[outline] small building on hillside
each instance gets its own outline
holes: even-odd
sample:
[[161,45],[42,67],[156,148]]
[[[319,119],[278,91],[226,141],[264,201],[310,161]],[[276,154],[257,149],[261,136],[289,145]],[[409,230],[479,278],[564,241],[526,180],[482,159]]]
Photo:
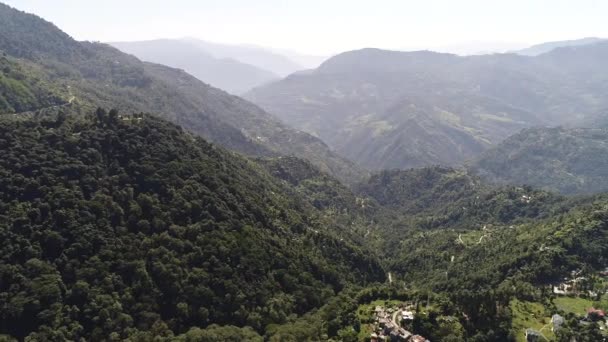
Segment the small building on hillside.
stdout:
[[540,332],[536,330],[532,329],[528,328],[530,329],[526,329],[525,333],[525,337],[527,342],[534,342],[541,341],[541,336],[542,336]]
[[411,336],[412,338],[412,333],[402,328],[401,328],[391,331],[389,335],[391,342],[405,342],[410,341]]
[[413,334],[410,332],[402,328],[400,328],[399,331],[399,336],[402,342],[403,341],[407,341],[411,338]]
[[386,326],[386,325],[391,321],[386,318],[380,318],[378,319],[378,323],[380,327],[381,328],[385,328]]
[[415,335],[411,337],[410,342],[429,342],[429,340],[428,340],[422,336],[419,335]]
[[579,292],[581,287],[581,283],[588,279],[584,277],[577,277],[570,279],[566,279],[561,283],[553,287],[553,293],[560,295],[575,294]]
[[389,322],[385,324],[384,329],[384,333],[387,335],[394,330],[395,330],[399,328],[391,321],[389,321]]
[[603,310],[592,308],[591,308],[587,310],[587,319],[594,322],[596,321],[603,320],[605,317],[605,313]]
[[551,319],[552,327],[552,332],[557,332],[565,322],[565,318],[558,314],[554,314]]
[[401,312],[401,316],[403,321],[409,322],[413,321],[414,317],[414,312],[405,310]]

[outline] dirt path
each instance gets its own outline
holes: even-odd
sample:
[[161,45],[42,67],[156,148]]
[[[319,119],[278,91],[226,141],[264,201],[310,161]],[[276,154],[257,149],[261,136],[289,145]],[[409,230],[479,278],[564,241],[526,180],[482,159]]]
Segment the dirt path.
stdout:
[[392,320],[395,325],[399,327],[401,327],[400,323],[397,319],[397,315],[402,311],[400,310],[398,310],[394,312],[392,316]]

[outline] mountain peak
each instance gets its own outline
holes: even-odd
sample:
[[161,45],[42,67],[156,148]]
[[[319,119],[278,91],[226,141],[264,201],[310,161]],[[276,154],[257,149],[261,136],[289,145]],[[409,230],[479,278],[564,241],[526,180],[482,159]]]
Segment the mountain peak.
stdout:
[[41,58],[51,55],[64,59],[76,54],[82,54],[84,51],[77,41],[53,24],[35,15],[21,11],[4,4],[0,3],[0,21],[2,24],[2,29],[0,32],[0,50],[12,56],[23,58]]
[[452,54],[435,52],[426,50],[408,52],[392,50],[386,50],[375,48],[365,48],[363,49],[350,51],[339,54],[333,57],[321,64],[317,71],[323,73],[330,73],[360,71],[374,72],[380,71],[384,72],[397,71],[403,71],[417,67],[424,66],[433,63],[448,63],[458,60],[458,56]]

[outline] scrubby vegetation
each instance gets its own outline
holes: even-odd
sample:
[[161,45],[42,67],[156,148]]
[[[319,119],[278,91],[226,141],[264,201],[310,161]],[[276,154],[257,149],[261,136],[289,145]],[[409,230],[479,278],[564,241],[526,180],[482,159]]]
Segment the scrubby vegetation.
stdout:
[[8,56],[4,55],[0,57],[0,114],[25,112],[66,103],[70,99],[62,99],[60,91],[43,80],[44,75],[39,73],[34,72],[33,68],[28,68],[21,65],[16,61],[11,59]]

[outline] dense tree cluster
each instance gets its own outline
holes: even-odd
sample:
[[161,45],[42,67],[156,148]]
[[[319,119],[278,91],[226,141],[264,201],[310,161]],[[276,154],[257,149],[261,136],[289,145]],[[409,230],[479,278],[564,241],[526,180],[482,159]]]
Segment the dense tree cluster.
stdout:
[[383,171],[373,176],[366,182],[359,186],[359,193],[376,199],[381,205],[396,209],[401,213],[419,217],[417,225],[424,228],[435,228],[460,227],[473,228],[496,223],[506,224],[531,219],[545,218],[567,210],[567,199],[545,191],[540,191],[527,186],[518,187],[512,186],[495,187],[483,182],[478,178],[463,170],[440,167],[428,167],[401,171]]
[[254,163],[185,133],[180,128],[147,115],[119,116],[117,112],[99,110],[86,120],[60,116],[30,120],[4,120],[0,130],[0,232],[4,243],[0,250],[0,302],[2,307],[0,331],[15,337],[46,337],[59,339],[125,337],[146,332],[169,335],[187,332],[192,327],[203,328],[212,323],[248,326],[262,333],[270,323],[284,323],[291,314],[301,314],[321,305],[349,282],[383,281],[384,274],[379,264],[359,248],[337,237],[333,228],[315,223],[315,208],[290,195],[284,187]]

